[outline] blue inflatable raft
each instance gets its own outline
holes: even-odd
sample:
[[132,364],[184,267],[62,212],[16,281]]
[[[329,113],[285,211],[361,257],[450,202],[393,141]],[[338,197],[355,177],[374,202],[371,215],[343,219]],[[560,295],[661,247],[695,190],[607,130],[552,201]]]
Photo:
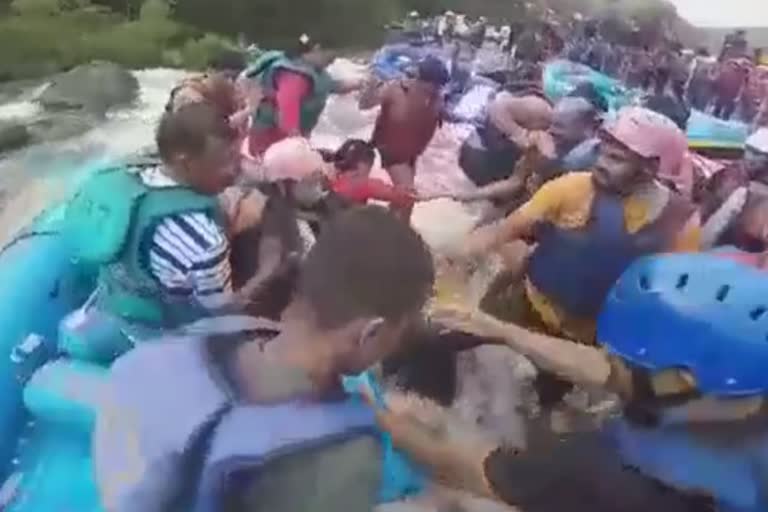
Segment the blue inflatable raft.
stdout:
[[[90,438],[94,424],[96,407],[102,399],[107,368],[101,349],[93,350],[93,331],[89,332],[88,343],[78,339],[79,325],[85,318],[72,313],[86,303],[95,290],[97,271],[73,260],[65,235],[65,204],[48,210],[25,231],[0,251],[0,280],[4,285],[0,294],[0,483],[0,511],[9,512],[101,512],[92,464]],[[393,450],[389,441],[385,436],[384,480],[380,496],[382,501],[392,501],[420,491],[425,477]],[[364,375],[349,381],[353,391],[361,382],[379,394],[376,382],[369,376]],[[87,361],[74,358],[81,351],[89,356]],[[86,169],[74,175],[73,182],[80,175],[90,174]]]

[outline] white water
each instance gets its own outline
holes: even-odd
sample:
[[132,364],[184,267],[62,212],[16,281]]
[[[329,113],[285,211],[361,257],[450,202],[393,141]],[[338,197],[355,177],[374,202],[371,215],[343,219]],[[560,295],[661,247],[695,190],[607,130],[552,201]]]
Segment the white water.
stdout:
[[[172,87],[186,74],[182,70],[154,69],[134,72],[141,86],[140,96],[134,108],[110,112],[104,122],[79,136],[66,140],[33,146],[0,158],[0,245],[25,225],[47,206],[70,193],[71,172],[87,163],[100,160],[120,159],[152,148],[154,129]],[[458,142],[467,131],[466,127],[450,125],[440,130],[419,164],[416,187],[425,192],[454,190],[471,186],[456,165]],[[347,137],[369,138],[376,111],[360,112],[355,96],[332,98],[313,136],[313,142],[317,147],[335,148]],[[415,219],[416,226],[439,226],[439,239],[465,229],[468,222],[461,209],[449,202],[437,202],[419,207]],[[9,119],[35,121],[41,113],[40,107],[33,101],[45,85],[27,91],[14,101],[0,105],[0,120]],[[337,77],[358,76],[365,71],[365,66],[346,59],[339,59],[330,70]],[[446,208],[457,219],[457,223],[444,223]]]

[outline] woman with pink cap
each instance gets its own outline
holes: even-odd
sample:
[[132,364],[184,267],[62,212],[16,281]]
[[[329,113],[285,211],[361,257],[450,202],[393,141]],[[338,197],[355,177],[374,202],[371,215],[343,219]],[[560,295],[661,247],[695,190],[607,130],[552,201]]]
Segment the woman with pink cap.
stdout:
[[[685,163],[685,137],[673,123],[657,113],[638,107],[621,109],[616,119],[601,130],[601,143],[598,160],[592,172],[574,172],[548,182],[525,204],[497,224],[478,228],[463,243],[459,253],[466,257],[483,255],[519,238],[536,242],[523,269],[519,269],[506,293],[506,301],[499,313],[507,320],[535,329],[554,333],[588,344],[594,343],[596,317],[609,289],[625,269],[638,257],[662,251],[696,251],[699,243],[699,218],[694,204],[662,183],[680,174],[680,169]],[[539,392],[543,403],[553,405],[559,402],[567,388],[558,384],[554,377],[541,373]]]
[[308,250],[314,242],[314,234],[306,221],[300,219],[299,211],[303,208],[312,208],[322,201],[326,193],[326,164],[319,153],[312,148],[306,139],[296,137],[283,140],[275,144],[268,149],[260,166],[250,170],[247,180],[256,185],[229,189],[222,200],[234,225],[248,225],[247,229],[238,230],[231,242],[232,282],[235,286],[250,279],[252,275],[265,274],[276,276],[270,282],[269,289],[259,294],[260,300],[249,304],[249,312],[263,316],[277,318],[290,299],[296,274],[296,263]]

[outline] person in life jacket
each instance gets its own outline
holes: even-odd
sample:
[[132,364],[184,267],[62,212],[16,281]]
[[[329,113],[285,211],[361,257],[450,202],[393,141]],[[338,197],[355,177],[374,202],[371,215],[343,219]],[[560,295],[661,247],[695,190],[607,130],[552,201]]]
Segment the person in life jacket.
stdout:
[[[416,165],[417,161],[433,137],[441,121],[443,104],[440,90],[449,80],[448,72],[442,61],[436,57],[428,56],[419,62],[416,78],[395,81],[373,87],[365,91],[359,102],[360,108],[365,109],[381,106],[375,125],[371,141],[381,155],[382,167],[386,170],[395,186],[404,189],[413,189],[415,184]],[[406,220],[410,219],[412,204],[399,205],[398,211]]]
[[249,280],[257,273],[267,273],[275,276],[267,287],[248,304],[246,311],[251,315],[277,319],[288,304],[294,291],[299,265],[315,242],[317,231],[312,227],[315,222],[323,222],[330,217],[325,204],[329,202],[327,182],[332,171],[319,152],[312,148],[307,140],[298,137],[286,139],[275,144],[268,149],[260,166],[248,175],[249,183],[228,190],[223,194],[230,217],[238,218],[243,209],[250,219],[258,201],[260,209],[257,215],[259,222],[252,222],[249,228],[241,231],[231,241],[232,282],[235,288]]
[[[495,250],[504,251],[506,244],[522,239],[536,243],[522,267],[518,264],[501,275],[497,284],[506,289],[498,303],[489,306],[499,316],[513,322],[565,336],[589,344],[594,343],[595,321],[610,287],[626,268],[638,257],[663,251],[696,251],[699,245],[699,216],[694,205],[659,182],[656,177],[664,169],[671,173],[671,166],[681,164],[685,149],[685,136],[670,120],[646,109],[631,107],[620,110],[616,120],[602,127],[600,153],[593,171],[570,173],[548,182],[526,203],[502,221],[475,229],[456,251],[458,259],[483,255]],[[545,405],[555,405],[569,386],[559,387],[553,375],[541,374],[538,379],[540,398]]]
[[705,222],[702,232],[702,245],[707,248],[722,245],[732,245],[751,252],[760,252],[768,248],[768,226],[764,221],[768,206],[768,128],[761,128],[746,140],[743,160],[729,165],[715,173],[703,186],[701,201],[702,216]]
[[335,60],[336,56],[332,51],[322,47],[320,43],[303,34],[296,42],[296,46],[287,52],[273,51],[266,52],[244,72],[243,78],[257,82],[265,95],[252,118],[249,140],[249,153],[255,156],[262,155],[269,146],[285,138],[295,136],[309,137],[317,124],[331,94],[344,94],[362,88],[362,81],[342,82],[331,77],[326,68]]
[[[473,201],[487,199],[514,204],[515,200],[520,204],[531,197],[542,184],[564,173],[590,169],[597,161],[599,142],[597,135],[601,120],[598,110],[588,100],[578,97],[565,97],[556,104],[552,112],[552,122],[548,129],[548,135],[551,140],[542,140],[523,155],[515,166],[515,171],[510,177],[473,190],[453,195],[456,200]],[[543,150],[550,154],[543,155]],[[523,192],[523,198],[518,197]]]
[[341,375],[356,375],[408,343],[401,334],[417,318],[433,287],[434,273],[430,251],[415,231],[381,207],[367,206],[341,213],[328,225],[306,259],[296,294],[279,323],[254,318],[224,317],[188,327],[176,336],[137,347],[112,365],[94,432],[93,455],[102,504],[108,512],[187,510],[212,511],[371,511],[376,502],[382,475],[382,456],[372,410],[361,400],[345,394],[341,386]]
[[577,502],[580,510],[664,511],[719,510],[725,512],[759,512],[768,508],[766,465],[768,461],[765,366],[768,354],[764,348],[765,329],[764,300],[768,285],[765,268],[754,268],[747,261],[764,265],[764,259],[728,249],[711,253],[647,257],[633,264],[616,283],[603,306],[598,327],[599,347],[588,347],[506,323],[469,306],[447,305],[433,312],[432,320],[446,327],[493,338],[573,382],[594,389],[602,389],[618,394],[624,414],[606,420],[600,431],[561,436],[553,443],[529,442],[527,447],[498,446],[469,433],[457,436],[458,428],[426,426],[392,408],[379,411],[380,424],[391,433],[396,445],[443,477],[447,484],[510,504],[523,512],[545,512],[570,509]]
[[[230,227],[217,195],[231,185],[239,173],[239,160],[236,148],[236,133],[224,118],[207,103],[196,103],[183,106],[174,112],[164,114],[157,129],[156,140],[161,160],[107,169],[96,173],[84,184],[68,206],[65,235],[72,245],[73,256],[82,262],[99,268],[98,288],[88,306],[116,320],[121,333],[131,339],[142,339],[144,334],[195,320],[213,310],[238,305],[263,284],[255,281],[239,290],[232,290],[229,256]],[[246,228],[249,215],[243,215],[239,222]],[[259,221],[252,217],[249,222]]]

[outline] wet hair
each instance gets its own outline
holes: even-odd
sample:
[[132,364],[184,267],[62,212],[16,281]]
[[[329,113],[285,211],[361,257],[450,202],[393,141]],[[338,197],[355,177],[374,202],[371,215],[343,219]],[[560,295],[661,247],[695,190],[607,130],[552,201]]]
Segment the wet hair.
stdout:
[[301,34],[285,51],[285,55],[290,58],[296,58],[306,54],[322,46],[321,43],[317,41],[307,34]]
[[335,152],[323,151],[321,153],[325,162],[333,163],[338,170],[342,173],[356,169],[360,163],[364,163],[368,165],[373,165],[376,156],[374,146],[368,142],[358,139],[347,139]]
[[156,141],[158,152],[163,160],[169,160],[174,154],[183,153],[197,157],[204,152],[209,138],[211,137],[234,142],[237,136],[236,132],[230,125],[227,119],[214,107],[205,103],[189,103],[172,112],[164,113],[156,131]]
[[440,59],[432,56],[427,56],[418,63],[417,75],[418,79],[424,82],[430,83],[440,87],[448,83],[450,77],[447,68]]
[[246,58],[242,53],[234,50],[225,50],[211,58],[208,64],[209,68],[219,72],[240,73],[247,67]]
[[337,215],[324,228],[305,261],[299,280],[297,296],[306,301],[313,310],[319,327],[329,329],[339,327],[358,318],[377,317],[397,321],[420,309],[431,293],[435,275],[431,254],[420,236],[409,226],[386,209],[376,206],[355,207]]

